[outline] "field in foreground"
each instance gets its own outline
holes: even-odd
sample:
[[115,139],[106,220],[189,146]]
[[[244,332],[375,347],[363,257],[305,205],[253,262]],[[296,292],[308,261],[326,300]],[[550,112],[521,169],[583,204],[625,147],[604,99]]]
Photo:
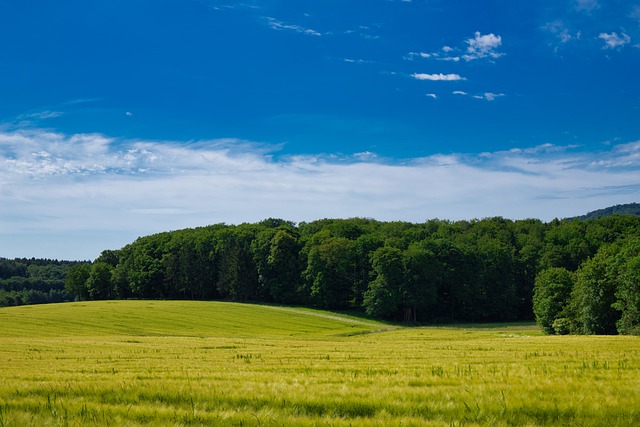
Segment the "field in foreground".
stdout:
[[26,306],[0,309],[0,427],[19,425],[77,426],[208,425],[274,426],[287,425],[329,426],[492,425],[640,425],[640,338],[625,336],[542,336],[534,325],[459,327],[398,328],[361,319],[312,310],[210,302],[121,301]]

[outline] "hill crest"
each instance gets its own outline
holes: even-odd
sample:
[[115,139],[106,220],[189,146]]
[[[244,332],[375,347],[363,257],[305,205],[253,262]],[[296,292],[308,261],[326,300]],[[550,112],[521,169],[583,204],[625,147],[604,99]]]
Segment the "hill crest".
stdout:
[[613,215],[629,215],[640,216],[640,203],[630,203],[628,204],[621,204],[612,206],[605,208],[592,211],[586,214],[581,216],[576,217],[574,219],[587,220],[605,217]]

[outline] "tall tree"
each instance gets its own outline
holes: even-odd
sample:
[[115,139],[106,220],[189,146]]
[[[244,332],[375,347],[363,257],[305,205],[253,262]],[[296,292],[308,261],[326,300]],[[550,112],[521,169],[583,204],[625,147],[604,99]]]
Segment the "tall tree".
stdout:
[[113,298],[112,273],[113,267],[102,261],[93,262],[89,276],[86,282],[86,286],[90,297],[93,300],[101,300]]
[[612,279],[612,274],[608,271],[612,257],[616,250],[615,246],[605,246],[592,258],[582,263],[576,275],[576,282],[572,296],[575,305],[576,321],[582,333],[589,334],[617,334],[616,323],[620,317],[619,312],[612,306],[616,301],[615,293],[617,284]]
[[563,312],[570,302],[572,289],[574,284],[574,278],[572,273],[563,268],[555,267],[543,271],[536,277],[533,299],[533,308],[537,323],[543,331],[549,334],[556,332],[561,332],[554,329],[554,322],[559,318],[565,315]]
[[315,305],[324,308],[344,308],[348,307],[349,294],[354,282],[354,268],[355,264],[354,253],[354,241],[341,237],[330,237],[317,246],[313,246],[309,252],[307,260],[307,267],[304,274],[310,286],[310,296]]
[[302,270],[299,255],[301,247],[298,237],[291,229],[285,228],[280,228],[275,234],[271,240],[267,262],[270,277],[267,285],[269,293],[275,302],[286,303],[293,303],[299,301],[298,292]]
[[375,276],[364,296],[363,304],[367,313],[372,316],[387,318],[392,318],[398,311],[402,301],[402,292],[403,274],[402,251],[394,247],[387,246],[377,249],[372,255],[372,265]]
[[67,273],[65,284],[65,289],[69,294],[74,295],[77,300],[87,300],[89,297],[89,293],[87,287],[87,280],[89,277],[91,269],[91,265],[87,263],[82,263],[70,267]]
[[403,252],[403,264],[402,303],[405,310],[405,320],[421,321],[433,319],[433,309],[437,302],[437,288],[439,269],[439,263],[434,253],[430,250],[421,245],[414,244]]
[[620,318],[617,322],[616,326],[619,333],[626,334],[640,335],[640,237],[634,237],[626,240],[622,245],[621,249],[615,256],[612,263],[615,267],[615,278],[617,282],[616,291],[616,301],[613,306],[620,312]]

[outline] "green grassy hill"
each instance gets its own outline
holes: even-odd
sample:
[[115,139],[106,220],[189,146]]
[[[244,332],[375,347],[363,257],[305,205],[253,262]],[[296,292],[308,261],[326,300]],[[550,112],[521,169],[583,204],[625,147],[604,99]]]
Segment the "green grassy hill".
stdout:
[[381,323],[323,311],[309,309],[219,302],[177,301],[95,301],[86,302],[0,308],[0,337],[105,336],[171,336],[194,337],[310,337],[359,334],[387,327]]

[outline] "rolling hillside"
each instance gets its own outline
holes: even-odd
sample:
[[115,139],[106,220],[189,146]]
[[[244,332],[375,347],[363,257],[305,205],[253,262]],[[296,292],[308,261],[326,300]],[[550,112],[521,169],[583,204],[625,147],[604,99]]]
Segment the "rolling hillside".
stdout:
[[388,327],[381,323],[310,309],[218,302],[178,301],[96,301],[86,302],[13,307],[0,309],[0,337],[102,336],[153,336],[214,337],[276,337],[289,336],[310,337],[357,334]]
[[329,426],[345,427],[481,425],[512,426],[551,425],[612,426],[639,425],[640,342],[632,336],[543,336],[534,324],[400,328],[325,311],[283,307],[215,302],[122,300],[0,308],[0,426],[128,426],[132,427],[189,426]]

